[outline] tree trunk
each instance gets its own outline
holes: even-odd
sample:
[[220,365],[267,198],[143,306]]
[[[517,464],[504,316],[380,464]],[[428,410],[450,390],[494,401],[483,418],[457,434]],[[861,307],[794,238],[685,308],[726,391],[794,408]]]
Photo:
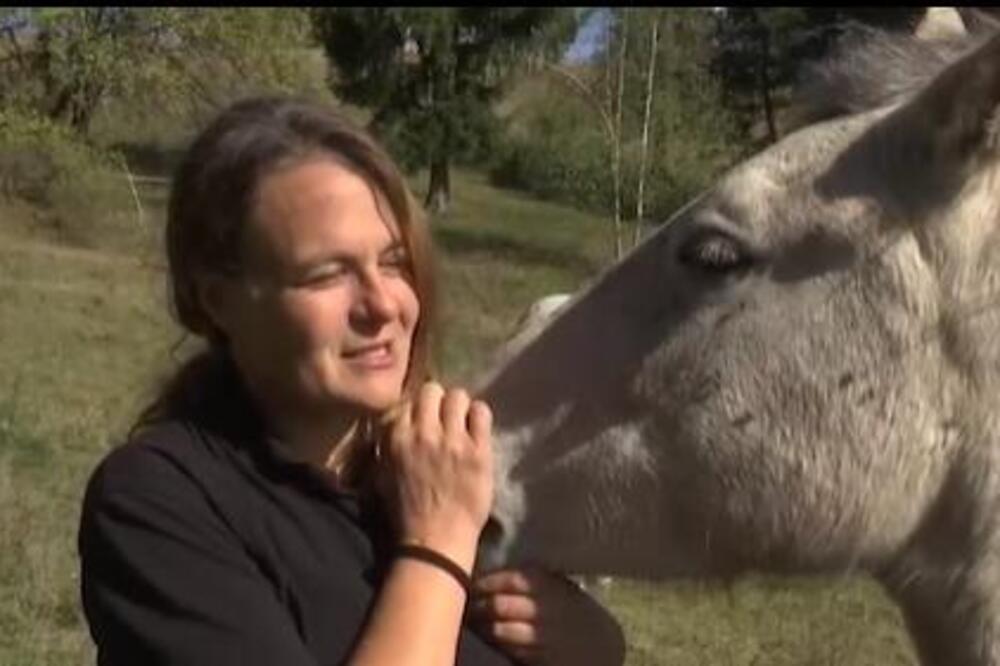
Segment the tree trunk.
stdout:
[[770,79],[768,75],[769,55],[769,35],[766,28],[762,28],[761,49],[759,61],[759,83],[763,106],[768,132],[769,144],[777,143],[779,137],[775,121]]
[[425,209],[432,215],[446,213],[449,207],[451,196],[449,160],[450,135],[448,122],[440,117],[440,89],[447,86],[447,80],[441,81],[440,88],[438,78],[445,74],[438,65],[437,55],[432,49],[425,53],[426,71],[425,69],[427,104],[432,113],[436,113],[444,135],[430,150],[430,161],[429,182],[424,204]]
[[95,89],[88,90],[81,84],[64,88],[60,91],[49,115],[50,119],[67,124],[81,137],[88,138],[91,120],[101,100],[101,93]]
[[27,66],[26,61],[15,31],[14,27],[8,27],[3,31],[7,39],[11,46],[17,64],[21,73],[27,72]]
[[620,260],[624,254],[622,220],[622,132],[623,124],[622,119],[624,96],[629,12],[627,8],[622,8],[622,32],[620,45],[617,77],[615,131],[612,161],[614,196],[614,224],[615,246],[615,261]]
[[656,58],[658,42],[659,15],[655,13],[652,27],[650,51],[647,73],[647,82],[642,134],[642,138],[638,179],[635,226],[633,240],[633,246],[638,246],[641,240],[644,215],[645,180],[647,167],[647,158],[649,150],[649,132],[651,120]]
[[94,115],[101,103],[103,95],[99,86],[89,86],[83,85],[79,91],[75,103],[72,108],[71,125],[80,135],[89,139],[90,128]]
[[425,201],[425,208],[432,214],[446,213],[450,205],[451,195],[449,160],[447,155],[439,154],[432,159],[430,167],[430,173],[428,189]]

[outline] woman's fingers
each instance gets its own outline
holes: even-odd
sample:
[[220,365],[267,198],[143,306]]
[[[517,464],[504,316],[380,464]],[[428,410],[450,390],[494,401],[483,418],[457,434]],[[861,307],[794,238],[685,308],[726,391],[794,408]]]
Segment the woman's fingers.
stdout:
[[402,448],[406,447],[412,438],[413,422],[413,405],[410,401],[406,401],[393,410],[391,417],[384,417],[384,423],[388,430],[388,444],[392,454],[398,456]]
[[535,587],[530,575],[525,572],[512,570],[492,573],[477,579],[474,586],[475,596],[471,606],[472,616],[476,625],[492,640],[501,645],[507,653],[527,664],[537,663],[543,647],[539,628],[544,624],[538,598],[533,591]]
[[441,422],[441,404],[445,393],[443,387],[435,382],[427,382],[421,388],[413,409],[413,417],[415,432],[414,445],[435,448],[440,444],[443,430]]
[[441,403],[441,420],[446,440],[453,446],[457,446],[466,441],[468,437],[467,418],[470,406],[470,399],[466,391],[462,389],[451,389],[446,391]]
[[491,420],[486,405],[476,405],[463,388],[446,389],[436,382],[428,382],[421,386],[409,405],[403,405],[391,429],[391,464],[382,467],[386,482],[378,488],[385,497],[400,539],[428,545],[471,565],[479,535],[487,519],[493,496],[492,456],[489,431]]
[[538,575],[528,570],[502,570],[479,576],[474,582],[474,589],[477,594],[493,594],[502,593],[531,594],[536,588]]
[[490,445],[492,434],[492,412],[485,402],[478,400],[473,400],[468,411],[468,428],[473,440],[477,445],[488,446]]
[[534,598],[525,595],[511,594],[497,594],[477,599],[473,605],[473,613],[484,621],[508,621],[531,622],[537,620],[539,616],[539,607]]
[[534,567],[524,569],[499,570],[477,578],[474,583],[473,617],[477,630],[496,643],[508,654],[527,664],[587,664],[621,666],[625,655],[625,639],[620,626],[611,614],[562,575]]
[[538,628],[536,624],[528,622],[511,621],[507,622],[494,622],[489,627],[490,636],[495,640],[507,646],[519,648],[537,648],[539,644]]

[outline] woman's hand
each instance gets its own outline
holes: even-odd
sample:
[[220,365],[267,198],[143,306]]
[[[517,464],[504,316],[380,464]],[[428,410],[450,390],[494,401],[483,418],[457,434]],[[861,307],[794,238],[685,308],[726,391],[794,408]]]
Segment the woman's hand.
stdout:
[[473,585],[473,596],[470,608],[471,617],[482,633],[509,654],[525,664],[540,665],[586,664],[597,666],[618,666],[624,662],[625,652],[624,635],[616,620],[597,602],[566,578],[537,569],[497,571],[477,578]]
[[488,517],[493,498],[492,415],[485,402],[473,401],[463,389],[445,389],[437,383],[429,382],[422,387],[414,400],[403,404],[396,419],[389,425],[388,436],[381,449],[379,488],[388,502],[400,542],[425,546],[449,557],[468,572],[472,571],[479,535]]

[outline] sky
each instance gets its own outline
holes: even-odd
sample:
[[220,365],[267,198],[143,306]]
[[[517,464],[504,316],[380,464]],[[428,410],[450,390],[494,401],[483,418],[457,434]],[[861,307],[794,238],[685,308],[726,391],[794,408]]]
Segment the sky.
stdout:
[[580,28],[573,43],[569,47],[564,55],[564,60],[568,63],[578,63],[585,62],[591,58],[599,51],[605,38],[604,34],[610,17],[610,11],[606,8],[597,8],[588,18]]

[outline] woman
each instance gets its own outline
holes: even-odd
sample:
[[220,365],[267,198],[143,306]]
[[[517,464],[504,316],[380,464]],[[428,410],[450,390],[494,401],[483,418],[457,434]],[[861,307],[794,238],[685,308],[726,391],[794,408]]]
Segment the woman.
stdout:
[[[166,239],[173,301],[180,325],[207,341],[206,351],[186,363],[139,420],[130,442],[105,457],[88,484],[79,534],[84,608],[102,665],[135,664],[501,664],[512,658],[531,663],[621,663],[624,650],[619,627],[593,601],[556,576],[534,571],[496,571],[470,583],[477,543],[492,500],[491,416],[487,405],[428,380],[434,295],[428,235],[405,182],[387,155],[366,134],[323,106],[297,100],[257,98],[232,106],[197,138],[176,173],[169,205]],[[466,610],[478,634],[463,626]]]

